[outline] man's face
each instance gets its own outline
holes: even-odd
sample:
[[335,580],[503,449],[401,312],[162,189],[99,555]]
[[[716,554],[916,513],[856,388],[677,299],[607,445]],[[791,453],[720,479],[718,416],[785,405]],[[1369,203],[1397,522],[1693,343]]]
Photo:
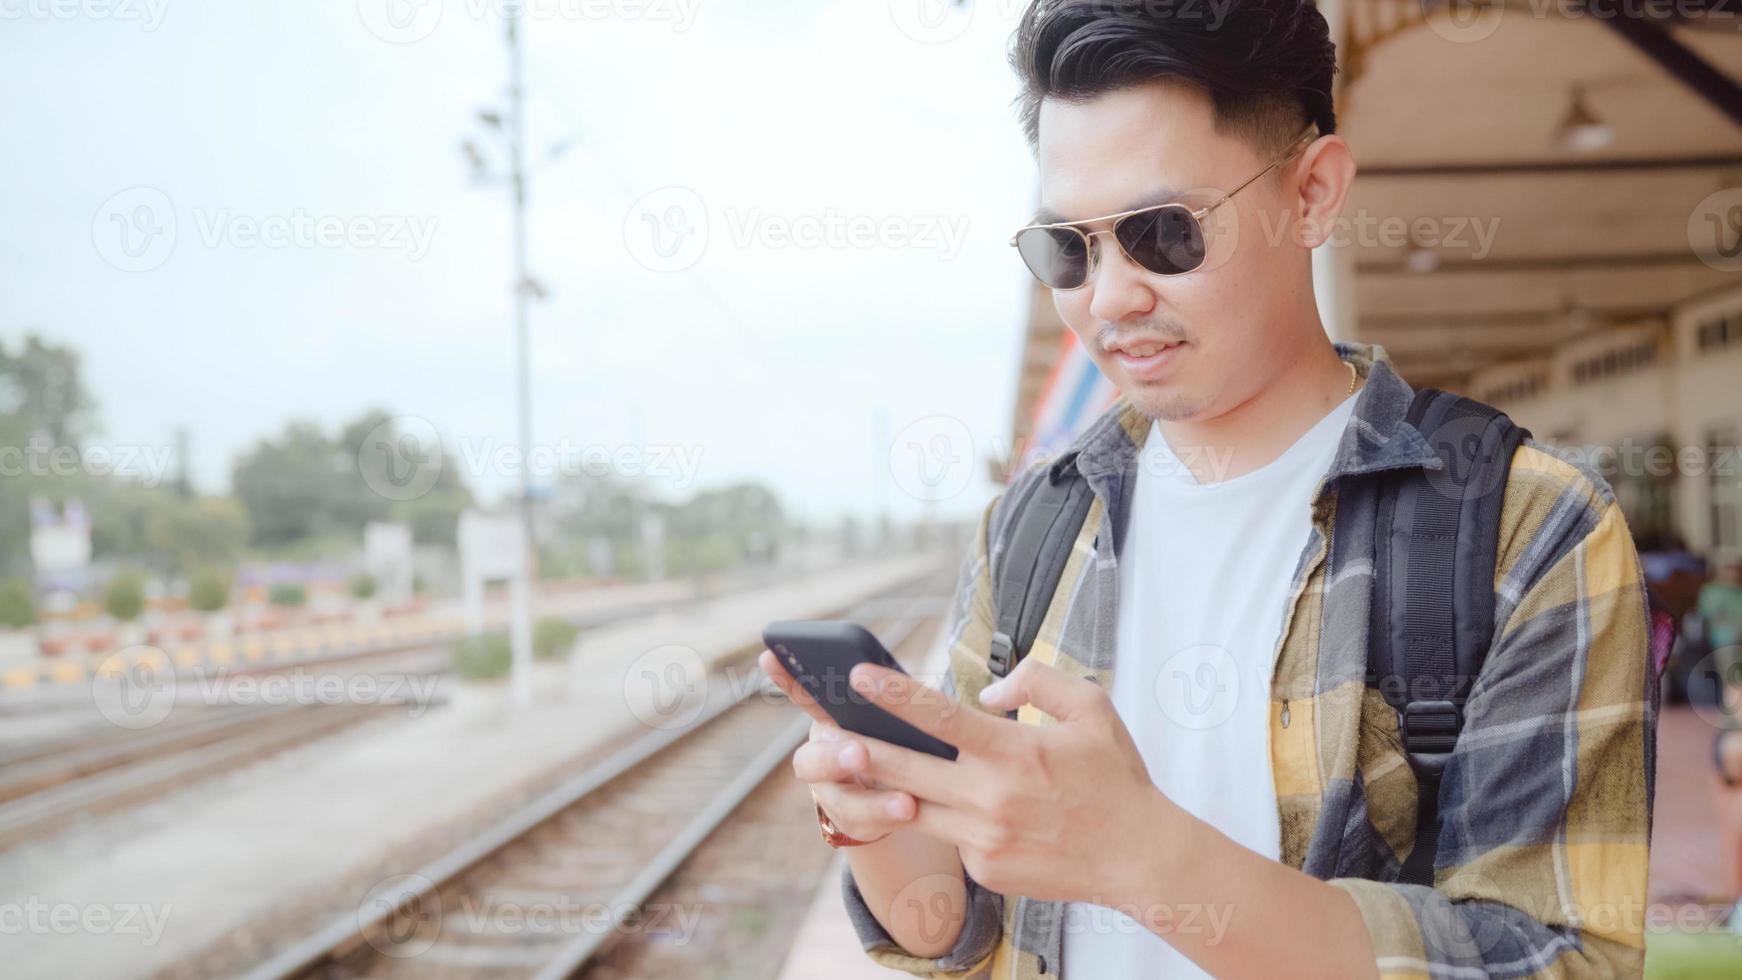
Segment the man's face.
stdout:
[[[1251,398],[1298,353],[1273,327],[1279,316],[1299,304],[1298,264],[1307,261],[1305,249],[1290,247],[1292,222],[1277,175],[1285,164],[1203,218],[1209,246],[1207,262],[1194,272],[1170,277],[1154,275],[1128,259],[1108,233],[1093,237],[1100,265],[1083,288],[1053,291],[1058,311],[1101,369],[1140,411],[1167,421],[1207,421]],[[1263,169],[1274,157],[1247,139],[1214,131],[1209,96],[1181,84],[1155,83],[1108,93],[1078,105],[1048,98],[1041,106],[1038,149],[1042,211],[1057,220],[1078,221],[1176,199],[1194,208],[1212,203]],[[1110,229],[1110,223],[1096,222],[1087,231]]]

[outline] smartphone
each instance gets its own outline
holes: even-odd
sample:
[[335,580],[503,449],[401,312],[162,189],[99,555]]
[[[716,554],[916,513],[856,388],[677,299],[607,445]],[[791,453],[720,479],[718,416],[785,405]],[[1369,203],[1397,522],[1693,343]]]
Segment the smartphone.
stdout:
[[792,621],[771,622],[763,632],[764,642],[797,681],[842,729],[953,761],[957,756],[957,749],[885,711],[850,686],[847,679],[855,664],[870,663],[906,673],[872,633],[858,624],[846,621]]

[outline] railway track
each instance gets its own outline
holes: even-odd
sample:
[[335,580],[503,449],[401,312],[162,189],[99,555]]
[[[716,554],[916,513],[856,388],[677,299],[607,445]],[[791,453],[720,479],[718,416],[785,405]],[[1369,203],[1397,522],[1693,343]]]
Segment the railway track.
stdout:
[[[377,977],[572,977],[635,943],[670,943],[675,929],[703,914],[699,904],[689,909],[649,904],[685,864],[720,838],[746,800],[757,797],[782,776],[776,772],[807,733],[810,722],[765,685],[747,685],[719,699],[690,727],[639,736],[596,765],[514,812],[475,838],[414,873],[387,879],[369,892],[355,910],[285,948],[246,975],[251,979]],[[923,643],[942,606],[934,580],[923,591],[905,596],[893,618],[865,614],[888,608],[888,601],[856,607],[854,618],[871,621],[892,652]]]
[[[135,804],[182,786],[235,769],[403,709],[402,703],[383,702],[367,704],[200,705],[184,720],[172,721],[144,731],[103,725],[98,732],[54,743],[26,746],[0,759],[0,850],[65,825],[70,820]],[[448,662],[444,644],[418,641],[286,661],[242,664],[228,670],[231,675],[265,675],[317,670],[423,678],[446,674]],[[663,599],[590,612],[568,619],[583,629],[596,628],[670,609],[674,601]]]

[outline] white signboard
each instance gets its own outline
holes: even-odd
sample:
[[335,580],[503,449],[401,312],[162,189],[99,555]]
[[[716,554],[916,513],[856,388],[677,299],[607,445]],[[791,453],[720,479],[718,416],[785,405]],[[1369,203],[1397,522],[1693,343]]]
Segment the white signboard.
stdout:
[[90,520],[79,501],[68,501],[62,510],[43,498],[31,501],[30,511],[32,526],[29,543],[30,556],[39,582],[49,588],[76,589],[82,584],[92,556]]
[[508,579],[510,584],[509,622],[513,664],[511,684],[515,700],[522,705],[531,703],[531,642],[530,585],[527,579],[527,551],[523,524],[519,515],[486,513],[469,510],[460,515],[457,534],[461,562],[464,615],[469,633],[476,634],[483,631],[483,595],[485,581]]
[[377,584],[377,594],[385,601],[391,603],[404,602],[413,595],[413,536],[409,525],[381,522],[369,522],[364,529],[364,565]]
[[523,526],[518,514],[489,514],[468,509],[460,515],[458,527],[458,543],[463,571],[468,579],[476,577],[484,581],[506,579],[519,575],[524,567]]

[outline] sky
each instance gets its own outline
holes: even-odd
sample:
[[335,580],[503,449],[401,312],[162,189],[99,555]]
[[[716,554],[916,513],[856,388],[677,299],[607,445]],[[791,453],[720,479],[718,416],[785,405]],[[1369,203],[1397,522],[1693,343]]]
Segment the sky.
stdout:
[[[1011,106],[1018,87],[1003,55],[1021,4],[989,0],[966,12],[937,0],[532,0],[525,21],[531,270],[548,297],[532,306],[533,457],[538,482],[589,466],[652,479],[667,498],[748,478],[768,482],[797,515],[822,522],[848,512],[973,516],[993,491],[981,460],[1007,442],[1027,293],[1026,274],[1006,240],[1032,209],[1037,176]],[[376,406],[403,417],[406,430],[439,435],[468,484],[492,499],[517,482],[508,190],[496,177],[476,178],[461,145],[470,139],[498,179],[506,153],[479,110],[503,107],[507,70],[500,0],[232,0],[0,0],[0,337],[13,345],[31,331],[80,350],[108,448],[161,454],[185,425],[196,486],[224,493],[233,458],[296,417],[332,428]],[[952,473],[920,475],[912,458],[941,446]]]

